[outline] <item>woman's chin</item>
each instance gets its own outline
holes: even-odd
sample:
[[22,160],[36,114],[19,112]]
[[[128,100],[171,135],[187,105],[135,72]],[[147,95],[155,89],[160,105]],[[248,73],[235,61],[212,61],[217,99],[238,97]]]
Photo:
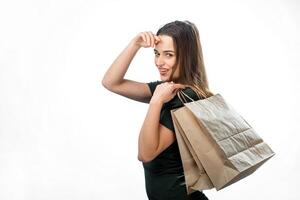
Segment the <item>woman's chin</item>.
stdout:
[[168,81],[169,79],[169,77],[168,76],[160,75],[161,82],[162,81]]

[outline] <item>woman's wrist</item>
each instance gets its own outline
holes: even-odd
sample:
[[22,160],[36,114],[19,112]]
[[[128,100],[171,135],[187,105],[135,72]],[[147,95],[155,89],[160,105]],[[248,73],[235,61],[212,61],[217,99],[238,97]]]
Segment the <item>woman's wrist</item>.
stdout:
[[132,39],[129,44],[129,46],[136,49],[137,50],[139,50],[141,46],[137,43],[135,39]]
[[164,103],[162,100],[156,98],[151,98],[150,102],[148,103],[152,105],[162,106]]

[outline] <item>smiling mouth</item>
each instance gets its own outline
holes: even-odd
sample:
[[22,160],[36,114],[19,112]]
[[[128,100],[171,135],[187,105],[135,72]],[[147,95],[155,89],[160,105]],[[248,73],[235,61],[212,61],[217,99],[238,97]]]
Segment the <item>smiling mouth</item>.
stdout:
[[168,70],[163,70],[165,71],[159,71],[161,75],[165,75],[166,74]]

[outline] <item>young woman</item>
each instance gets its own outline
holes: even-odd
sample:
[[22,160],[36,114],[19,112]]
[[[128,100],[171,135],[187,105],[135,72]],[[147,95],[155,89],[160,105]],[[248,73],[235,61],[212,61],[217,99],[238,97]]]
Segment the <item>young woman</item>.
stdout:
[[[209,90],[203,59],[202,52],[198,30],[194,24],[188,21],[175,21],[167,24],[159,29],[156,35],[151,32],[142,32],[135,36],[107,70],[102,81],[102,85],[109,90],[113,92],[131,99],[149,104],[148,110],[139,134],[138,145],[138,158],[143,164],[145,175],[145,182],[147,195],[150,200],[185,200],[189,199],[206,200],[208,199],[202,191],[196,191],[187,196],[182,164],[170,111],[183,106],[183,104],[177,95],[178,90],[183,90],[185,94],[196,100],[209,97],[213,95]],[[155,60],[155,64],[160,74],[160,80],[144,83],[138,82],[123,78],[134,56],[141,47],[147,48],[151,47],[154,48]]]

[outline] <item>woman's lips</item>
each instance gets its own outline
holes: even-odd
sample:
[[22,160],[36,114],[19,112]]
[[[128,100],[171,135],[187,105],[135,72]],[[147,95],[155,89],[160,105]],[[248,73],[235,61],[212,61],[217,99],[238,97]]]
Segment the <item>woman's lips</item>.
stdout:
[[165,75],[166,74],[168,70],[160,70],[160,74],[163,75]]

